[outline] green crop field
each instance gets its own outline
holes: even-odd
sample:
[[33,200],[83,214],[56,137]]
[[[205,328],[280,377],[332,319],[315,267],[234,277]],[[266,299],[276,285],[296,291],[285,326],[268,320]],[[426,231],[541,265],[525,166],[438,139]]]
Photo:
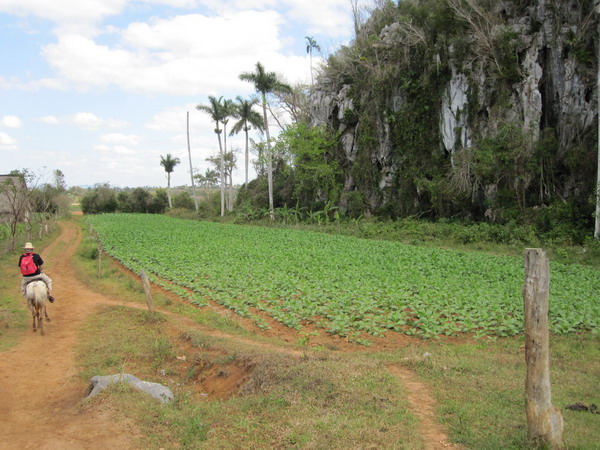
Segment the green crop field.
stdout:
[[[119,214],[88,217],[106,251],[134,271],[144,270],[152,280],[200,305],[211,299],[243,316],[254,318],[259,326],[268,327],[256,311],[262,311],[290,328],[300,329],[306,324],[312,324],[328,332],[366,343],[365,334],[379,336],[390,330],[427,337],[473,333],[477,336],[508,336],[520,333],[523,328],[523,303],[521,291],[524,277],[523,259],[407,245],[395,242],[359,239],[311,232],[180,220],[156,215]],[[550,322],[552,333],[565,333],[587,330],[598,333],[600,329],[600,273],[588,267],[551,263]]]

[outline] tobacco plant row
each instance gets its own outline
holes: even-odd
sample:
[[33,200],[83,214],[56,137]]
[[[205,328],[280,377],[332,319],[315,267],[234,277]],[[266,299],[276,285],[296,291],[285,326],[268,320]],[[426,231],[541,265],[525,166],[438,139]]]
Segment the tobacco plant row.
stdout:
[[[144,270],[154,282],[183,296],[199,306],[211,299],[243,316],[253,318],[260,327],[268,327],[259,311],[294,329],[300,330],[308,324],[355,341],[367,343],[364,333],[379,337],[389,330],[426,337],[472,333],[476,336],[510,336],[523,332],[523,301],[521,292],[524,276],[522,259],[509,257],[406,245],[396,242],[368,240],[303,231],[189,221],[154,215],[116,214],[87,217],[105,250],[132,271]],[[596,270],[582,266],[551,263],[550,312],[551,332],[567,333],[587,330],[600,333],[600,303],[597,298],[600,287],[600,275]]]

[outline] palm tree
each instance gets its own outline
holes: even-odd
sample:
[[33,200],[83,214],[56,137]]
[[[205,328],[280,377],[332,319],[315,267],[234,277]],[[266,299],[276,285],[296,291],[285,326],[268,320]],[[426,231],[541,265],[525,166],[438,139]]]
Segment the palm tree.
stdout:
[[[220,124],[225,117],[225,112],[222,100],[222,96],[217,99],[213,96],[209,96],[209,105],[197,105],[197,109],[208,114],[215,123],[216,127],[214,131],[218,135],[219,148],[222,162],[221,167],[224,168],[224,158],[223,147],[221,141],[221,133]],[[221,170],[220,178],[221,180],[221,216],[224,216],[225,210],[225,200],[224,191],[225,177],[224,170]]]
[[259,100],[254,97],[249,100],[246,100],[239,96],[235,99],[238,101],[237,110],[235,117],[240,120],[234,124],[229,135],[238,134],[242,129],[245,133],[245,183],[248,184],[249,152],[249,137],[248,132],[254,127],[262,132],[263,126],[262,119],[259,113],[253,110],[253,106],[257,104]]
[[312,56],[313,49],[315,49],[320,52],[320,46],[319,46],[314,38],[309,36],[306,36],[307,41],[307,45],[306,50],[309,55],[310,63],[311,85],[311,86],[314,85],[313,75]]
[[[222,117],[221,122],[223,125],[223,147],[222,163],[223,167],[228,167],[224,160],[227,156],[228,153],[227,148],[227,133],[226,128],[230,117],[235,117],[236,111],[236,106],[231,99],[224,99],[222,105]],[[233,184],[230,176],[229,190],[228,188],[229,195],[228,198],[227,207],[228,211],[233,211]],[[226,171],[225,180],[227,185],[227,173]]]
[[291,87],[280,80],[275,72],[266,72],[263,65],[259,62],[256,62],[256,72],[245,72],[239,75],[239,79],[253,83],[256,91],[261,94],[262,101],[264,128],[266,134],[267,152],[267,159],[269,202],[270,217],[272,222],[274,219],[273,190],[272,165],[272,159],[270,149],[270,139],[267,115],[267,94],[274,92],[291,92]]
[[190,170],[191,183],[194,202],[195,210],[197,212],[199,211],[195,185],[194,180],[194,172],[192,164],[191,151],[190,145],[189,130],[189,110],[186,113],[186,123],[187,143],[188,155]]
[[169,207],[172,207],[172,204],[170,190],[170,178],[171,174],[174,170],[175,166],[180,163],[180,158],[172,158],[171,154],[167,154],[165,158],[161,155],[160,165],[163,166],[167,174],[168,185],[167,188],[168,199]]

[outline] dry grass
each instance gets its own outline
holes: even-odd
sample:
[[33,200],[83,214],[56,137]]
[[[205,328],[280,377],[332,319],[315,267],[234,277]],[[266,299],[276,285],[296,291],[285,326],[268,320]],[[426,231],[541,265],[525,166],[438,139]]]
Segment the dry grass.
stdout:
[[123,307],[109,307],[88,320],[82,334],[79,360],[84,377],[124,372],[169,386],[176,394],[177,400],[171,405],[161,406],[128,389],[114,389],[100,397],[100,402],[112,402],[129,417],[136,417],[148,436],[142,446],[198,448],[367,448],[419,448],[421,444],[414,431],[414,419],[408,412],[404,393],[398,380],[391,376],[381,363],[349,356],[319,353],[298,357],[282,352],[267,352],[246,348],[190,330],[182,334],[173,331],[177,319],[148,321],[148,312],[128,311]]

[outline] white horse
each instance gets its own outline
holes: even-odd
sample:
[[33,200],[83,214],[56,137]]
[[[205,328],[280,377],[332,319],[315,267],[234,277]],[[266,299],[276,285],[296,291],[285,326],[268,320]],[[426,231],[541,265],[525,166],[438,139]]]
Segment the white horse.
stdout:
[[33,322],[32,327],[34,332],[39,328],[42,336],[44,335],[43,324],[43,318],[50,322],[50,319],[47,314],[46,307],[46,303],[48,299],[48,294],[46,284],[42,281],[31,281],[26,287],[26,294],[27,304],[32,314]]

